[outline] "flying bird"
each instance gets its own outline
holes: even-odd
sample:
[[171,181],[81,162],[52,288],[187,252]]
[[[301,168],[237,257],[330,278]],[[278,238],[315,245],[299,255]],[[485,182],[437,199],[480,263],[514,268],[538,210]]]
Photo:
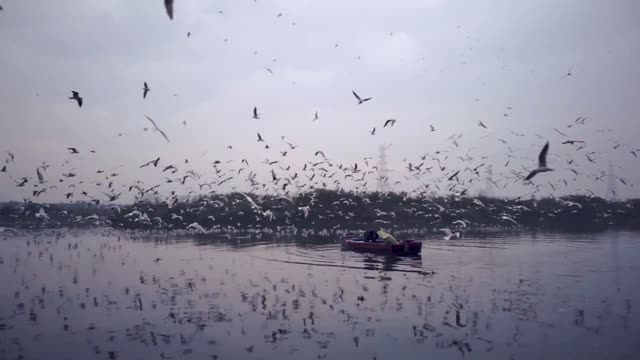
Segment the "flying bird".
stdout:
[[486,129],[487,129],[487,126],[481,121],[480,120],[478,124],[481,128],[482,127]]
[[576,143],[584,143],[584,141],[574,140],[567,140],[561,143],[564,144],[568,144],[572,145]]
[[261,119],[259,118],[259,114],[257,108],[257,107],[254,106],[253,113],[253,114],[252,118],[255,119]]
[[390,119],[386,120],[383,127],[387,127],[389,125],[391,127],[393,127],[395,124],[397,120],[395,119]]
[[66,149],[69,150],[70,154],[78,154],[79,152],[76,148],[72,147]]
[[264,142],[263,138],[261,137],[260,133],[257,133],[258,138],[257,141],[258,142]]
[[173,8],[174,0],[164,0],[164,3],[167,14],[171,21],[173,18]]
[[571,65],[568,70],[566,74],[561,77],[562,78],[564,78],[572,75],[572,71],[573,65]]
[[539,173],[553,171],[553,169],[547,167],[547,155],[549,147],[549,142],[547,142],[544,146],[539,155],[538,160],[538,168],[531,171],[525,179],[525,181],[527,181],[531,179],[536,175]]
[[147,83],[145,80],[144,85],[144,86],[142,90],[143,90],[143,99],[146,99],[147,94],[150,90],[150,88],[149,88]]
[[554,130],[559,134],[566,137],[567,135],[564,133],[560,131],[556,128],[553,128],[553,130]]
[[79,107],[82,107],[83,102],[83,98],[78,95],[80,94],[76,91],[72,91],[72,96],[68,98],[77,102]]
[[313,120],[314,122],[318,120],[319,120],[318,113],[316,110]]
[[460,233],[458,232],[454,233],[448,228],[447,228],[438,229],[444,233],[444,239],[446,240],[455,239],[459,239],[460,235]]
[[40,184],[43,184],[45,181],[44,177],[40,170],[40,168],[37,168],[37,174],[38,180]]
[[[160,159],[160,157],[157,158],[146,163],[140,166],[140,168],[142,168],[148,166],[152,164],[155,166],[153,167],[157,167],[158,163]],[[163,171],[164,173],[164,170]]]
[[375,135],[376,130],[375,126],[370,133],[371,135]]
[[435,132],[436,131],[433,125],[430,125],[430,130],[431,132]]
[[157,125],[154,120],[149,117],[146,115],[144,116],[151,122],[154,127],[156,131],[160,132],[162,136],[166,139],[167,142],[170,142],[167,136]]
[[372,99],[372,97],[366,98],[364,99],[360,98],[360,97],[356,92],[352,90],[353,95],[355,96],[358,101],[358,104],[361,104]]

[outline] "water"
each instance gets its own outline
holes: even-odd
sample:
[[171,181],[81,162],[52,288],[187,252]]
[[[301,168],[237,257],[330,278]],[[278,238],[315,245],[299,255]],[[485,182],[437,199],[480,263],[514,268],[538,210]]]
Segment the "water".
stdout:
[[168,239],[164,237],[135,237],[106,230],[99,232],[39,232],[0,240],[0,359],[374,359],[565,359],[640,358],[640,314],[640,233],[610,233],[591,235],[526,234],[479,238],[468,237],[458,241],[426,240],[421,258],[395,258],[342,251],[337,243],[311,244],[252,242],[248,239],[224,240]]

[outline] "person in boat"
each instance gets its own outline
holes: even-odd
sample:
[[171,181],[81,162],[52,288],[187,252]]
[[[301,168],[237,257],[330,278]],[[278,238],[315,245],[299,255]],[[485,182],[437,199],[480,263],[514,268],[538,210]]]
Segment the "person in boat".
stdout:
[[396,239],[390,234],[382,230],[374,231],[376,230],[370,230],[366,232],[365,231],[364,239],[368,242],[377,242],[381,240],[385,243],[388,244],[397,244],[399,243],[397,239]]
[[368,230],[370,231],[366,231],[364,235],[364,238],[366,242],[377,242],[379,238],[378,234],[376,230]]
[[384,242],[386,244],[394,245],[399,244],[399,241],[392,235],[388,233],[383,230],[379,230],[377,233],[378,237],[381,238]]

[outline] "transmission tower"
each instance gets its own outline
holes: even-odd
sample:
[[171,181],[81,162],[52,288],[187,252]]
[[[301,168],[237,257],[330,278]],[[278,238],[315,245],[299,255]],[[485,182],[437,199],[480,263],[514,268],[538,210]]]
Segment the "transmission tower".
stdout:
[[387,159],[387,150],[390,146],[383,144],[379,146],[379,155],[377,169],[377,190],[380,192],[387,192],[390,190],[389,179],[389,173]]

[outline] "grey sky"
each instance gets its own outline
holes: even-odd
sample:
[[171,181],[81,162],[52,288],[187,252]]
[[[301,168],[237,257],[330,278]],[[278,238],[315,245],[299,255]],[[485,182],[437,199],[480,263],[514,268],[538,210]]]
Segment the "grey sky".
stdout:
[[[629,184],[616,183],[619,196],[640,196],[640,161],[630,151],[640,148],[639,107],[640,4],[636,1],[333,1],[214,1],[176,0],[174,21],[167,19],[161,0],[73,1],[0,0],[5,10],[0,13],[0,100],[0,161],[9,149],[17,158],[0,177],[0,200],[22,199],[32,191],[36,169],[43,161],[52,166],[44,173],[49,184],[60,185],[42,200],[60,200],[69,182],[57,184],[61,174],[73,169],[85,183],[105,178],[95,170],[116,171],[118,191],[140,179],[147,187],[165,181],[160,169],[138,169],[139,165],[160,156],[162,167],[176,163],[182,175],[189,168],[213,177],[212,161],[233,160],[226,171],[233,174],[245,157],[261,182],[270,180],[270,167],[260,163],[266,159],[283,161],[304,179],[302,170],[305,160],[320,160],[313,154],[321,148],[334,163],[352,164],[378,154],[378,145],[388,142],[392,183],[402,181],[394,189],[407,190],[446,179],[447,171],[484,164],[492,166],[493,177],[505,189],[492,189],[495,195],[531,194],[535,188],[515,178],[512,170],[522,173],[536,166],[537,153],[547,139],[551,141],[549,165],[558,171],[540,175],[534,182],[543,186],[539,195],[574,193],[589,189],[604,196],[607,183],[596,179],[612,162],[616,174]],[[433,166],[432,174],[408,180],[405,160],[417,165],[421,155],[447,149],[445,173],[428,157],[425,166]],[[172,140],[167,144],[157,132],[142,130],[149,125],[143,115],[151,116]],[[245,173],[216,190],[248,189]],[[72,89],[85,98],[81,110],[69,99]],[[567,139],[587,141],[585,150],[560,143]],[[283,158],[278,151],[289,148],[280,137],[300,146]],[[357,106],[351,90],[374,100]],[[28,186],[16,189],[13,179],[32,177]],[[584,125],[567,128],[579,115],[588,117]],[[141,100],[144,80],[152,88],[146,100]],[[469,190],[474,194],[487,186],[481,179]],[[447,138],[453,134],[462,134],[457,149]],[[381,128],[387,118],[398,119],[394,128]],[[455,157],[469,154],[474,160],[463,164]],[[262,119],[251,119],[252,107],[257,106]],[[66,147],[77,147],[82,153],[70,157]],[[271,148],[255,141],[259,131]],[[374,176],[369,176],[368,189],[375,189]],[[344,181],[345,188],[353,188],[354,182]],[[570,136],[562,138],[553,127]],[[321,119],[312,123],[315,110]],[[507,145],[514,151],[509,159]],[[489,129],[477,126],[481,120]],[[428,132],[431,123],[437,132]],[[368,135],[375,126],[376,136]]]

